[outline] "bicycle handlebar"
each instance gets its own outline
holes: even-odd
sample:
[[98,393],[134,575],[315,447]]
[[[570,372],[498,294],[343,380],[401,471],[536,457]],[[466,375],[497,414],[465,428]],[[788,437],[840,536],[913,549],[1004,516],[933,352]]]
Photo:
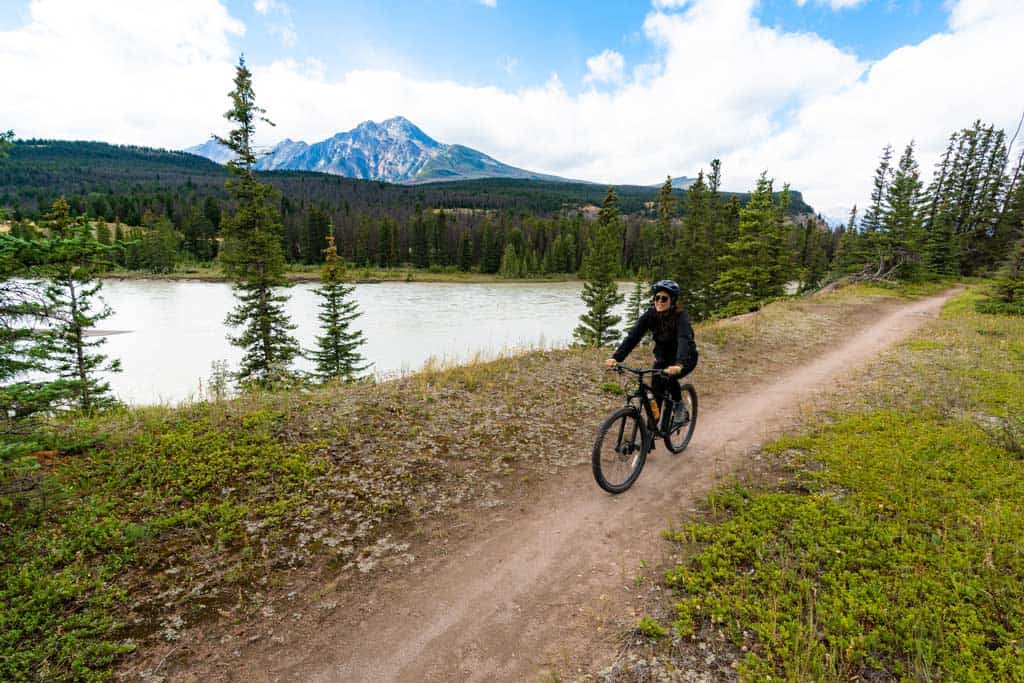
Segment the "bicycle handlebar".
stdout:
[[617,364],[610,368],[619,373],[628,371],[641,377],[646,374],[658,374],[666,376],[672,376],[665,372],[664,369],[654,368],[635,368],[623,365],[624,364]]

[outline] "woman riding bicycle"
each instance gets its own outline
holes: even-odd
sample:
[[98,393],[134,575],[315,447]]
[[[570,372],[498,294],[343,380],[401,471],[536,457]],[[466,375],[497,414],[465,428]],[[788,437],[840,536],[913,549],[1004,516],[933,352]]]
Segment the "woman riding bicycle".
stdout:
[[677,283],[671,280],[662,280],[652,284],[653,304],[640,318],[613,354],[605,363],[610,368],[624,360],[649,330],[652,334],[654,345],[654,368],[663,369],[668,376],[655,375],[653,388],[657,395],[664,397],[666,390],[674,402],[675,408],[673,419],[676,424],[684,424],[688,418],[682,401],[678,380],[691,372],[697,366],[698,356],[693,329],[686,311],[678,302],[680,289]]

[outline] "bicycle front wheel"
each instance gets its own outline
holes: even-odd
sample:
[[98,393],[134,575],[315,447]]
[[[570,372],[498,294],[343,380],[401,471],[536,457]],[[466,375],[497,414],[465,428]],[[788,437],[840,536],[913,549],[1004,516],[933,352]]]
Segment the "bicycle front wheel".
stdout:
[[639,475],[644,465],[648,449],[647,433],[639,411],[631,407],[624,407],[608,417],[599,428],[592,452],[592,467],[596,482],[604,490],[614,494],[620,493],[630,488]]
[[681,398],[684,409],[681,421],[676,421],[674,416],[671,417],[672,421],[670,429],[668,429],[664,440],[669,451],[675,454],[681,453],[688,445],[694,431],[698,413],[698,403],[696,391],[692,384],[687,383],[681,386]]

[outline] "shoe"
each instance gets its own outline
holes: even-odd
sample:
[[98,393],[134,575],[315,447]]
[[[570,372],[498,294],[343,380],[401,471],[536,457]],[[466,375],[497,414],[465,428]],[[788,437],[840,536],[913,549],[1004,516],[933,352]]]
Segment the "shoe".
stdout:
[[674,418],[674,426],[682,426],[688,424],[690,420],[690,416],[685,406],[681,401],[675,404],[673,420]]

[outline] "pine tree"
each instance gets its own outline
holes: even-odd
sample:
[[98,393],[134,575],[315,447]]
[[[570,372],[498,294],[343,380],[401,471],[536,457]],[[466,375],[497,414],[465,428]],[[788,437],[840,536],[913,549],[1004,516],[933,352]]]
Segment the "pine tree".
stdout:
[[413,265],[418,268],[427,268],[430,264],[430,236],[428,228],[423,216],[423,211],[421,206],[417,203],[412,230],[412,255]]
[[648,305],[648,298],[647,285],[642,277],[638,277],[626,305],[627,309],[627,325],[631,330],[646,310]]
[[467,231],[462,234],[459,243],[459,250],[458,267],[461,272],[468,272],[471,270],[473,261],[473,241],[470,233]]
[[330,218],[324,206],[315,205],[310,207],[303,220],[300,241],[300,251],[303,263],[312,264],[320,262],[328,233],[330,229]]
[[307,357],[315,363],[315,376],[322,382],[338,379],[347,382],[355,381],[369,366],[358,350],[365,342],[362,332],[352,329],[352,324],[360,315],[356,302],[350,299],[354,288],[344,284],[342,263],[338,256],[333,234],[329,234],[321,278],[321,286],[314,291],[321,300],[318,317],[323,334],[316,339],[317,349],[306,353]]
[[917,163],[914,157],[914,141],[907,145],[901,157],[891,183],[887,189],[881,228],[876,246],[881,271],[885,272],[903,266],[906,275],[912,274],[922,259],[922,255],[925,250],[921,211],[922,199],[922,184]]
[[925,192],[922,226],[924,234],[924,256],[927,269],[934,273],[953,275],[960,272],[959,251],[951,216],[954,151],[959,146],[959,132],[954,132],[950,137],[945,152],[936,166],[931,183]]
[[580,269],[580,274],[585,279],[581,297],[588,309],[580,317],[580,324],[574,329],[574,337],[579,345],[601,347],[617,341],[621,333],[615,326],[621,321],[621,317],[612,313],[614,307],[622,303],[624,298],[618,291],[616,279],[621,261],[623,227],[619,215],[616,196],[613,188],[609,187]]
[[105,246],[111,246],[113,242],[112,232],[107,223],[103,220],[99,220],[96,224],[95,232],[96,240],[101,244]]
[[111,394],[109,383],[100,379],[99,374],[120,371],[119,361],[111,361],[97,350],[107,341],[104,337],[87,337],[86,332],[113,313],[98,295],[102,284],[96,274],[108,266],[107,248],[95,239],[92,229],[83,218],[73,219],[67,202],[62,198],[54,202],[46,224],[50,237],[44,244],[45,273],[47,281],[44,291],[44,307],[51,324],[39,337],[33,355],[40,359],[47,375],[54,378],[48,382],[49,398],[53,406],[66,405],[88,412],[115,405],[116,401]]
[[978,307],[982,312],[1024,315],[1024,237],[1016,242],[998,273],[991,292],[991,301],[979,302]]
[[238,378],[244,384],[271,385],[288,374],[291,362],[301,350],[291,333],[295,328],[283,308],[288,297],[277,292],[288,285],[284,272],[284,258],[281,246],[282,226],[276,192],[271,186],[257,182],[253,168],[256,160],[252,142],[256,122],[265,112],[256,105],[249,71],[242,56],[236,69],[235,88],[230,94],[233,105],[224,117],[236,124],[227,138],[216,138],[236,155],[227,165],[232,175],[226,186],[237,205],[235,213],[222,216],[221,225],[224,242],[219,261],[233,281],[237,305],[224,321],[228,326],[242,329],[237,336],[229,336],[229,341],[244,351]]
[[682,234],[675,245],[673,275],[680,287],[680,300],[686,307],[691,320],[697,321],[706,318],[715,306],[713,293],[709,285],[714,275],[711,231],[714,220],[713,200],[701,169],[697,178],[687,189],[686,214],[683,219]]
[[[44,328],[46,320],[46,302],[37,283],[28,279],[32,274],[30,267],[41,262],[41,242],[20,237],[13,229],[9,234],[0,233],[0,427],[0,440],[6,435],[17,433],[22,420],[34,414],[49,410],[54,400],[43,375],[46,369],[45,359],[40,353],[36,328]],[[6,460],[4,447],[0,443],[0,461]]]
[[4,132],[0,133],[0,161],[1,161],[9,157],[9,149],[13,146],[14,134],[13,130],[9,130]]
[[506,245],[502,257],[499,269],[499,273],[500,277],[510,279],[525,277],[525,264],[523,259],[517,251],[513,243],[510,240]]
[[675,244],[675,235],[672,229],[672,221],[675,214],[675,206],[676,202],[673,192],[671,178],[669,175],[659,190],[656,203],[658,212],[651,248],[650,265],[648,271],[648,277],[653,281],[670,278]]
[[448,265],[447,244],[447,217],[442,207],[436,214],[430,235],[429,261],[430,265]]
[[880,252],[884,250],[884,246],[879,245],[880,240],[879,233],[883,228],[883,218],[885,207],[885,201],[892,178],[891,162],[893,151],[892,145],[885,145],[879,165],[876,169],[871,196],[871,201],[861,220],[860,229],[863,234],[862,242],[872,259],[877,259]]
[[859,237],[857,229],[857,207],[855,204],[851,209],[847,225],[841,232],[832,267],[833,276],[841,276],[863,266],[857,257],[858,247],[857,241]]
[[713,286],[722,298],[722,311],[726,313],[736,313],[753,310],[764,300],[782,295],[785,268],[780,259],[781,249],[776,246],[781,239],[779,231],[780,209],[773,201],[772,184],[766,173],[762,173],[747,205],[739,210],[739,233],[737,239],[727,245],[726,252],[719,260],[722,269]]

